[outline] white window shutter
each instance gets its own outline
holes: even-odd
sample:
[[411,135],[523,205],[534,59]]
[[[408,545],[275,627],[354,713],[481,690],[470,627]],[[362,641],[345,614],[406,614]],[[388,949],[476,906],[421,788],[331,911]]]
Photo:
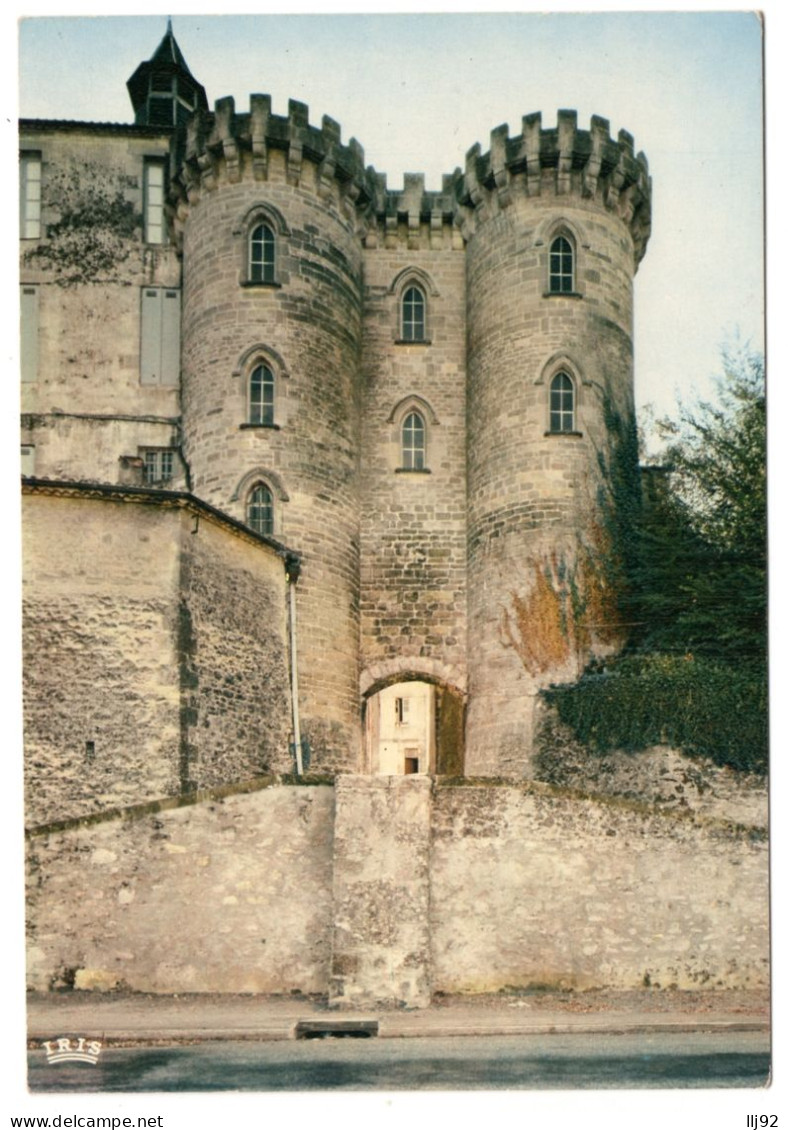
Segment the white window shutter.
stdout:
[[142,288],[141,313],[141,342],[140,377],[142,385],[156,385],[161,383],[161,358],[162,312],[161,289]]
[[144,287],[141,293],[141,335],[140,380],[143,385],[178,386],[180,378],[180,293],[178,289]]
[[35,445],[21,445],[21,474],[24,476],[35,476]]
[[21,376],[22,382],[33,382],[38,380],[39,356],[39,289],[35,286],[23,286],[21,289],[20,302],[21,339],[20,344]]
[[161,366],[161,383],[170,386],[178,386],[180,377],[180,294],[178,290],[166,289],[162,292],[162,343]]

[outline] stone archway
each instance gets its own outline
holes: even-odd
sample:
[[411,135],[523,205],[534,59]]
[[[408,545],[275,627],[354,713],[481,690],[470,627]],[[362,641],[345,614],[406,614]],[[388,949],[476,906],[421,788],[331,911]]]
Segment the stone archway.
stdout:
[[365,769],[370,775],[398,775],[419,774],[461,776],[464,771],[464,735],[465,705],[463,695],[454,688],[417,675],[404,678],[401,675],[371,689],[364,699]]

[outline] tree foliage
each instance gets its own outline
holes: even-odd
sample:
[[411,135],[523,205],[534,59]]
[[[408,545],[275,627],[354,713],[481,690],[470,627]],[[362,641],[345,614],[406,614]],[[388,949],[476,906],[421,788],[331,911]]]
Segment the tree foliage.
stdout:
[[737,355],[725,354],[725,375],[719,382],[717,402],[702,402],[692,408],[682,408],[678,421],[661,421],[660,429],[668,442],[664,471],[644,471],[647,482],[645,505],[639,530],[633,590],[639,603],[640,644],[651,650],[682,651],[733,661],[761,661],[765,660],[767,623],[766,604],[766,422],[763,360],[753,353],[740,351]]
[[593,752],[617,748],[638,750],[661,741],[739,769],[766,771],[768,734],[766,659],[767,650],[766,429],[764,367],[760,356],[743,351],[727,354],[716,400],[681,408],[678,420],[661,421],[660,431],[667,444],[661,467],[644,467],[636,478],[626,472],[633,460],[629,459],[618,476],[610,466],[609,530],[622,568],[621,609],[632,630],[626,654],[571,686],[557,687],[546,693],[561,718]]

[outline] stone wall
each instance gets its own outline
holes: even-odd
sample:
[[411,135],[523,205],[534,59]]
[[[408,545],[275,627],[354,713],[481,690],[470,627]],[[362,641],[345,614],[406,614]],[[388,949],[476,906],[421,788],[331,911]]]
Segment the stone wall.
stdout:
[[655,746],[639,751],[610,750],[604,753],[591,752],[578,741],[571,729],[560,722],[554,709],[541,702],[538,713],[540,724],[534,768],[534,779],[556,786],[595,795],[645,803],[664,810],[688,811],[705,816],[758,827],[767,826],[769,803],[768,779],[756,774],[746,774],[729,767],[717,765],[708,758],[690,757],[668,746]]
[[[469,661],[468,771],[478,775],[531,776],[530,764],[523,754],[531,745],[535,689],[549,682],[571,680],[582,669],[584,657],[571,646],[546,648],[529,663],[511,642],[514,602],[528,601],[546,569],[558,580],[575,567],[582,545],[600,558],[594,527],[599,524],[600,461],[609,464],[610,420],[616,413],[628,425],[633,419],[631,321],[634,253],[625,223],[574,191],[559,196],[551,183],[554,170],[544,170],[540,196],[516,195],[507,209],[489,208],[468,245],[468,518],[469,636],[478,642]],[[576,294],[548,293],[548,252],[552,231],[572,230],[576,243]],[[570,373],[575,395],[574,431],[549,432],[550,380],[559,371]],[[535,606],[525,620],[543,620],[551,609]]]
[[289,771],[290,706],[284,565],[280,553],[248,531],[236,531],[204,510],[151,491],[133,495],[38,485],[27,487],[24,502],[24,706],[27,822],[29,826],[96,813],[215,784],[247,779],[270,769]]
[[139,446],[168,447],[180,412],[178,388],[141,384],[141,297],[143,288],[180,288],[180,265],[174,246],[143,242],[143,173],[145,158],[168,159],[170,136],[152,130],[117,127],[24,122],[20,134],[20,151],[40,154],[42,165],[42,210],[41,239],[20,241],[20,282],[38,293],[38,380],[22,383],[23,443],[35,445],[37,476],[120,482],[119,456],[137,456]]
[[434,795],[431,873],[432,989],[448,993],[494,991],[510,986],[595,987],[761,988],[768,985],[769,924],[768,857],[765,828],[754,829],[692,814],[662,813],[646,805],[563,794],[538,785],[515,787],[438,787]]
[[334,1007],[424,1006],[434,993],[478,993],[513,988],[764,988],[769,980],[768,853],[764,826],[733,823],[708,813],[666,811],[645,804],[583,795],[538,784],[441,785],[426,777],[387,778],[354,776],[339,778],[335,786],[230,786],[182,807],[167,802],[29,837],[30,962],[33,987],[106,988],[121,984],[139,991],[307,992],[325,994]]
[[[178,450],[180,443],[180,428],[178,418],[144,419],[39,412],[22,415],[21,443],[34,447],[33,476],[70,482],[98,482],[110,484],[143,485],[142,461],[139,448]],[[173,476],[165,486],[174,489],[185,489],[184,467],[179,458],[173,455]]]
[[369,1007],[377,1002],[400,1007],[424,1007],[430,1002],[430,830],[431,780],[426,777],[345,777],[337,780],[333,878],[334,918],[329,1002],[335,1006]]
[[[444,227],[446,246],[440,249],[415,248],[393,237],[385,246],[365,251],[364,396],[362,463],[361,588],[361,670],[366,671],[384,662],[397,662],[400,673],[428,671],[432,658],[461,671],[464,687],[466,642],[465,315],[464,251],[451,248],[449,226]],[[402,343],[399,323],[402,294],[409,282],[419,285],[427,302],[427,342]],[[426,426],[426,470],[402,470],[402,423],[408,412],[416,409]]]
[[251,537],[230,536],[216,523],[198,519],[198,529],[191,527],[182,540],[178,632],[178,656],[182,697],[181,772],[184,791],[247,779],[269,771],[288,772],[293,768],[288,739],[292,728],[287,633],[287,587],[282,560]]
[[149,812],[31,838],[29,857],[30,914],[33,928],[28,949],[29,985],[40,990],[59,987],[107,989],[122,985],[147,992],[325,992],[329,969],[333,790],[327,787],[269,788],[158,812]]
[[176,512],[75,497],[29,494],[24,497],[23,524],[24,573],[23,639],[26,817],[28,826],[131,804],[178,791],[179,679],[176,655],[176,619],[179,572],[180,515]]
[[[361,322],[361,246],[346,215],[318,192],[315,165],[305,160],[296,180],[283,152],[274,149],[269,155],[265,181],[256,178],[251,155],[245,153],[235,171],[223,158],[215,163],[215,191],[191,195],[184,231],[183,404],[184,444],[196,495],[244,522],[249,491],[261,481],[273,496],[274,536],[298,548],[304,559],[298,590],[298,617],[304,628],[300,642],[302,730],[311,747],[314,766],[325,770],[358,769],[360,753],[358,693],[359,541],[358,454],[360,396],[359,373]],[[273,283],[251,283],[246,272],[249,232],[263,219],[276,233],[276,277]],[[264,424],[250,423],[249,383],[252,370],[263,362],[275,376],[273,422]]]

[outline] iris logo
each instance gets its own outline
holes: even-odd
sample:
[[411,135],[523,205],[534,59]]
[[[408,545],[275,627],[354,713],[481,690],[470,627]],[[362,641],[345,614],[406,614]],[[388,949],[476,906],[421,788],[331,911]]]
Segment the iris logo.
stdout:
[[55,1040],[50,1040],[43,1042],[42,1046],[46,1052],[48,1064],[56,1064],[67,1062],[83,1062],[95,1065],[103,1047],[99,1040],[89,1040],[85,1037],[73,1038],[62,1037]]

